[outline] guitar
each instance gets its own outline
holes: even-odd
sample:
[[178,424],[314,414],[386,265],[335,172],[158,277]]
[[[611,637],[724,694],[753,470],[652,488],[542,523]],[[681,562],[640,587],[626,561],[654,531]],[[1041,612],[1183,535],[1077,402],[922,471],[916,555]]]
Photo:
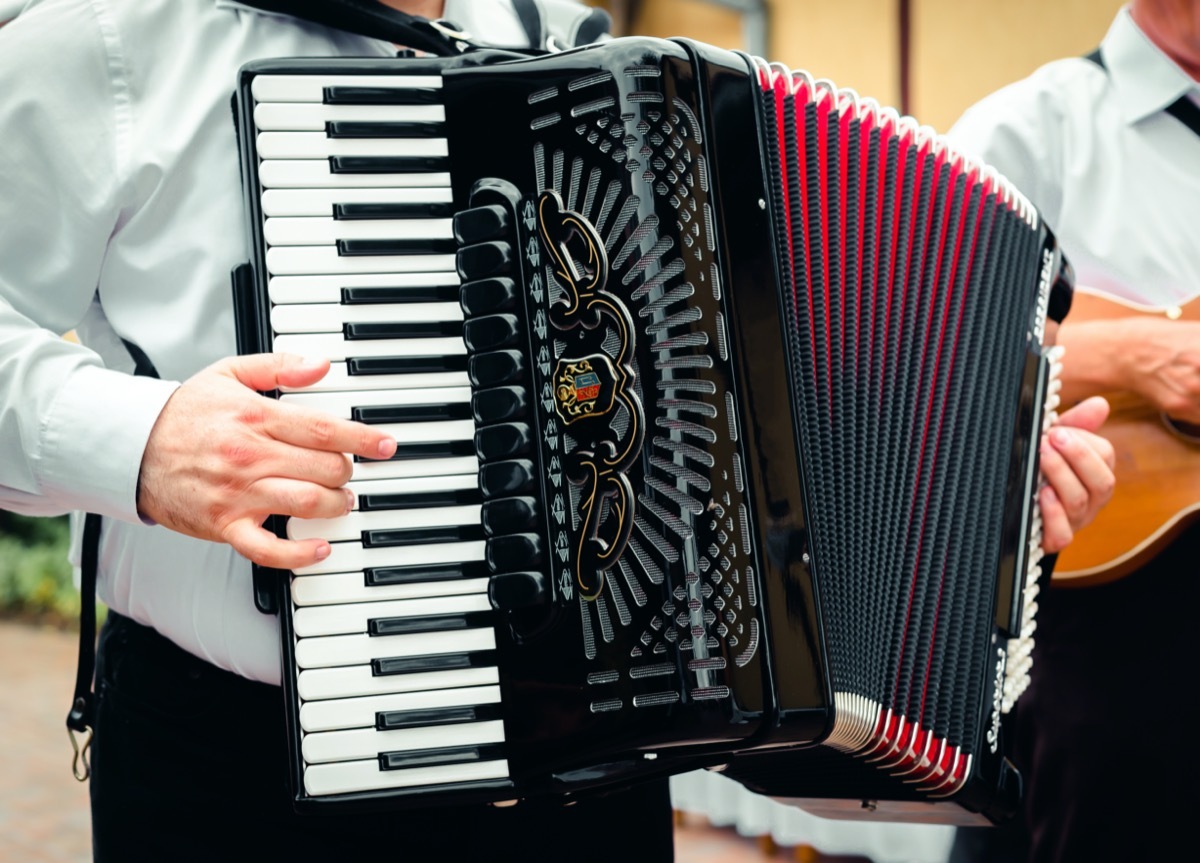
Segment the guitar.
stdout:
[[[1089,587],[1120,579],[1149,562],[1200,514],[1200,427],[1174,422],[1133,392],[1104,393],[1111,406],[1110,416],[1098,432],[1113,444],[1116,454],[1116,483],[1113,497],[1090,524],[1077,532],[1071,544],[1060,553],[1051,580],[1056,587]],[[1145,315],[1164,317],[1171,320],[1200,321],[1200,298],[1194,298],[1181,306],[1157,307],[1144,306],[1076,287],[1067,322],[1105,320]]]

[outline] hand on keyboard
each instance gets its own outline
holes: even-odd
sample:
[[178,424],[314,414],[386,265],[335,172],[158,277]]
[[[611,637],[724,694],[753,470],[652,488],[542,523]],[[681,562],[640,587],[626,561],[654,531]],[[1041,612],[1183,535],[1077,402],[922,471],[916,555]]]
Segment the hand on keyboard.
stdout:
[[1089,524],[1112,496],[1114,485],[1115,454],[1111,442],[1096,433],[1109,415],[1109,403],[1101,397],[1091,397],[1063,413],[1043,440],[1041,452],[1041,469],[1047,483],[1039,493],[1043,519],[1043,550],[1048,553],[1061,552],[1072,540],[1075,532]]
[[261,526],[271,514],[318,518],[338,517],[349,511],[353,495],[343,487],[352,474],[347,454],[376,459],[391,457],[397,445],[390,435],[369,426],[258,395],[280,387],[305,387],[323,378],[330,363],[286,354],[259,354],[226,359],[209,366],[182,384],[167,403],[152,430],[142,460],[137,506],[142,516],[186,535],[229,544],[248,559],[266,566],[290,569],[309,565],[328,556],[331,548],[325,539],[283,540]]

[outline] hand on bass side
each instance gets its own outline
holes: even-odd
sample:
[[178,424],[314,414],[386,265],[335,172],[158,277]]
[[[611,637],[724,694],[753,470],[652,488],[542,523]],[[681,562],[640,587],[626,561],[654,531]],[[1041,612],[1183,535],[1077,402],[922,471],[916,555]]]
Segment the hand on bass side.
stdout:
[[1041,442],[1040,463],[1045,484],[1038,493],[1043,519],[1043,550],[1047,553],[1061,552],[1072,540],[1075,532],[1089,524],[1112,496],[1115,483],[1115,452],[1110,442],[1096,433],[1108,416],[1109,404],[1104,398],[1096,396],[1086,399],[1060,415]]
[[322,539],[282,540],[261,526],[268,516],[276,514],[325,519],[346,514],[352,505],[352,494],[343,487],[352,475],[348,454],[377,459],[391,457],[397,447],[393,438],[369,426],[267,398],[259,393],[281,387],[306,387],[320,380],[328,371],[330,362],[282,354],[258,354],[220,360],[184,382],[167,402],[152,429],[143,457],[138,492],[139,513],[163,526],[193,537],[228,543],[249,560],[270,567],[295,569],[328,557],[330,545]]

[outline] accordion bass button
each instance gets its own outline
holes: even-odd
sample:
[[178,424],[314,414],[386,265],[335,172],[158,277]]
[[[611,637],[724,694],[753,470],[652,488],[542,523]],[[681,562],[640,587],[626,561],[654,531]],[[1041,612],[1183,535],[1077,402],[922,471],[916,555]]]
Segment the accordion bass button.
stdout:
[[532,448],[532,430],[528,424],[513,422],[487,426],[477,430],[474,437],[475,448],[478,455],[484,461],[502,460],[528,453]]
[[505,277],[496,277],[467,282],[460,287],[460,303],[465,315],[472,317],[510,310],[515,307],[517,296],[516,285],[512,279]]
[[455,215],[453,221],[454,234],[459,244],[465,246],[486,241],[504,238],[511,233],[511,219],[506,208],[499,205],[488,205],[465,210]]
[[517,342],[521,329],[517,318],[510,314],[495,314],[468,320],[463,325],[463,339],[469,351],[475,353],[511,347]]
[[477,354],[468,360],[468,376],[473,387],[480,388],[516,383],[525,378],[525,360],[521,352],[514,350],[504,350]]
[[531,497],[511,497],[486,501],[481,508],[481,520],[485,533],[489,536],[496,536],[529,530],[534,527],[539,511],[536,500]]
[[544,574],[539,572],[524,571],[498,574],[489,579],[488,596],[493,608],[499,611],[507,611],[524,608],[545,604],[549,595]]
[[479,472],[479,486],[485,498],[495,498],[522,494],[534,489],[534,466],[531,461],[521,459],[496,462],[484,465]]
[[486,541],[486,560],[493,573],[502,574],[512,572],[524,571],[532,566],[539,566],[543,561],[542,539],[534,533],[524,533],[494,537]]
[[476,422],[481,425],[522,419],[526,416],[528,399],[525,388],[516,386],[507,386],[478,390],[472,395],[471,404],[472,414]]
[[507,274],[513,267],[513,248],[510,243],[501,241],[490,241],[462,247],[457,253],[456,265],[459,276],[465,281],[480,279]]

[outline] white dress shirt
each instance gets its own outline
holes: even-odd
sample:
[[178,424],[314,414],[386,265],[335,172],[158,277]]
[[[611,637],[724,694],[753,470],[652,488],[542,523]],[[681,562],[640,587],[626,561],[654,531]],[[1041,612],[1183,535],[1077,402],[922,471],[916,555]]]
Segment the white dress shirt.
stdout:
[[[230,104],[239,66],[268,57],[394,54],[390,44],[303,24],[222,0],[34,0],[0,31],[0,418],[0,507],[30,515],[90,511],[104,515],[98,593],[107,606],[163,633],[188,651],[250,679],[277,683],[280,677],[278,622],[253,605],[250,564],[228,546],[199,540],[141,522],[136,509],[136,482],[146,441],[161,409],[179,383],[213,362],[236,353],[230,270],[248,257],[238,156]],[[446,0],[445,16],[483,41],[514,46],[526,40],[509,0]],[[163,379],[133,378],[131,361],[118,336],[141,346]],[[59,337],[74,329],[83,345]]]
[[1163,110],[1183,95],[1200,101],[1200,85],[1149,40],[1124,8],[1117,14],[1100,48],[1108,71],[1081,57],[1049,62],[1029,77],[997,91],[970,108],[946,135],[956,146],[973,153],[1005,174],[1040,210],[1076,269],[1077,283],[1147,305],[1176,304],[1200,294],[1200,136]]

